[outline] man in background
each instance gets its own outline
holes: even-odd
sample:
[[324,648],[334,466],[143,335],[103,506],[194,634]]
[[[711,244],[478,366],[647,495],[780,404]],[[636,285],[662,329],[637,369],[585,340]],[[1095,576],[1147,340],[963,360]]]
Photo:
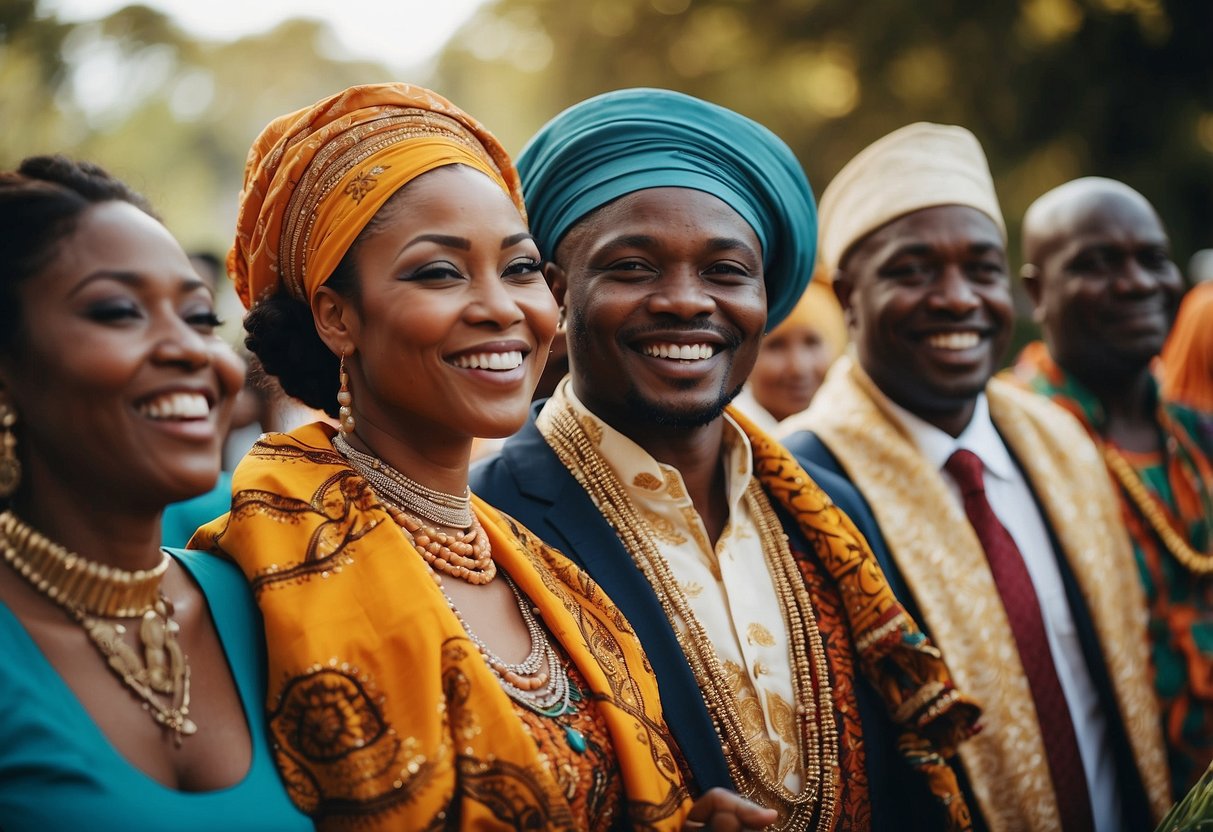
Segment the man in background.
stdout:
[[1119,181],[1089,176],[1066,183],[1041,196],[1029,207],[1023,222],[1024,265],[1021,272],[1045,340],[1028,345],[1016,364],[1015,375],[1077,417],[1100,448],[1118,487],[1122,515],[1130,534],[1149,606],[1154,683],[1161,705],[1174,797],[1179,798],[1194,784],[1213,758],[1213,479],[1208,438],[1200,429],[1200,413],[1162,398],[1152,367],[1170,332],[1184,287],[1180,271],[1171,259],[1168,236],[1155,210],[1141,194]]

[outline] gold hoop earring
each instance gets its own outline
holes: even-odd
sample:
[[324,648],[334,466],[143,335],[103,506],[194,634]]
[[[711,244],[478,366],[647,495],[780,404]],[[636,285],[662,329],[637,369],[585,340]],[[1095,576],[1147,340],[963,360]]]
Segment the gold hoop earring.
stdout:
[[348,376],[345,365],[345,355],[344,350],[340,357],[339,372],[339,390],[337,394],[337,399],[339,406],[339,431],[344,437],[353,433],[355,429],[355,422],[352,412],[352,395],[348,388]]
[[17,442],[14,429],[17,422],[16,409],[8,402],[2,402],[0,406],[0,430],[4,434],[0,439],[0,498],[8,498],[18,489],[22,475],[22,467],[16,452]]

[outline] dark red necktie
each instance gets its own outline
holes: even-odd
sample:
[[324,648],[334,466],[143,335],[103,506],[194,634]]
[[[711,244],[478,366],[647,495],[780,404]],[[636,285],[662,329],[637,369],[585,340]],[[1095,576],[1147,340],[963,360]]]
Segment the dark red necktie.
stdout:
[[1054,665],[1037,596],[1022,556],[1012,537],[996,516],[985,494],[982,460],[971,451],[959,449],[948,459],[945,468],[959,486],[967,516],[985,551],[989,565],[1007,615],[1034,701],[1064,832],[1088,832],[1093,829],[1092,810],[1075,732],[1066,701]]

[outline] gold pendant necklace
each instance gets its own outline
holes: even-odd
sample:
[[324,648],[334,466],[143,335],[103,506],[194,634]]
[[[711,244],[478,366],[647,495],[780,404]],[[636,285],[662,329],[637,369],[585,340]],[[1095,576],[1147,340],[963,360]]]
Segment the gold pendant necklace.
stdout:
[[[66,610],[79,623],[117,677],[142,700],[145,709],[158,724],[173,731],[176,744],[197,731],[197,725],[189,718],[190,684],[188,661],[178,642],[179,625],[173,619],[173,605],[159,587],[171,560],[167,552],[154,569],[129,572],[90,561],[56,544],[16,517],[10,510],[0,514],[0,551],[11,568],[41,594]],[[139,634],[143,658],[125,642],[126,625],[103,620],[109,618],[127,619],[141,618]]]

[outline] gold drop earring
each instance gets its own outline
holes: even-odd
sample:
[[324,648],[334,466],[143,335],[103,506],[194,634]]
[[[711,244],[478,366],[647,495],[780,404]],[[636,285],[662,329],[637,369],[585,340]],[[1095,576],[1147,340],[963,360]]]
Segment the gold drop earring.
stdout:
[[345,352],[343,351],[340,358],[339,371],[339,390],[337,394],[337,399],[339,406],[339,432],[344,436],[348,436],[355,431],[355,420],[352,413],[352,395],[348,388],[348,375],[345,365]]
[[18,489],[22,474],[22,467],[16,452],[17,442],[14,429],[17,422],[16,410],[9,401],[0,402],[0,451],[0,498],[8,498]]

